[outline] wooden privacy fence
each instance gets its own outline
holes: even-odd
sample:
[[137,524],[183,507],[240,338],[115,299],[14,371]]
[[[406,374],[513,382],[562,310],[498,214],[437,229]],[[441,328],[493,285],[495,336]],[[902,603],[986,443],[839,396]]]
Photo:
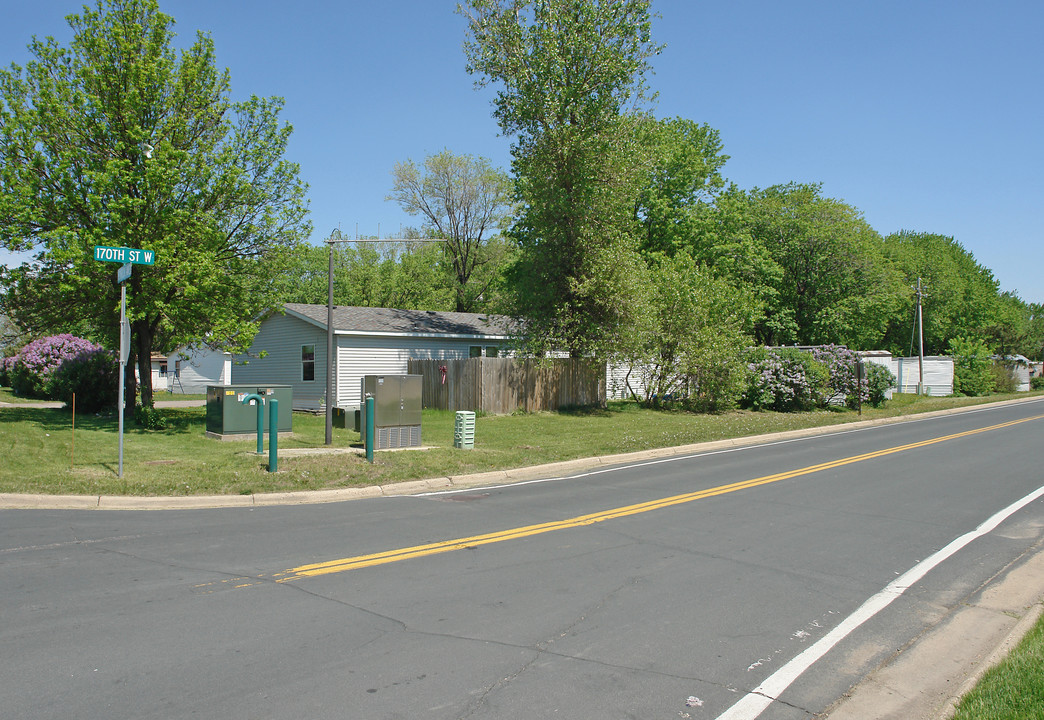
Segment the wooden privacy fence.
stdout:
[[[601,405],[606,401],[605,364],[583,360],[561,359],[542,361],[522,359],[484,357],[458,360],[409,359],[408,373],[423,375],[422,407],[454,411],[465,410],[501,414],[511,413],[518,409],[533,412],[554,410],[562,407]],[[442,369],[445,368],[445,382]]]

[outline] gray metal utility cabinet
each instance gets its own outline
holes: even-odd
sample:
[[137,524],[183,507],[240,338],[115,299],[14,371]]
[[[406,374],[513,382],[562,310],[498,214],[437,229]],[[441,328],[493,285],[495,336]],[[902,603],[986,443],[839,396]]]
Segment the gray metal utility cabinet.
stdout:
[[[383,449],[407,447],[420,447],[421,441],[422,375],[369,375],[362,378],[362,397],[364,401],[368,395],[374,398],[374,419],[375,449]],[[361,422],[361,436],[365,445],[366,421]]]

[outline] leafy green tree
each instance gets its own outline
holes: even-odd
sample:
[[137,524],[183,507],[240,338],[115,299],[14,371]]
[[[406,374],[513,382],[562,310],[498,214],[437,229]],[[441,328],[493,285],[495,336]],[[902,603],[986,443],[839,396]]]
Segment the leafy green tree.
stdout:
[[747,333],[756,315],[756,304],[751,296],[743,290],[700,270],[688,253],[683,251],[672,257],[661,255],[652,263],[648,277],[647,317],[635,331],[636,342],[621,354],[641,381],[645,393],[638,399],[647,404],[656,406],[673,397],[692,410],[708,413],[733,408],[743,392],[746,369],[741,356],[752,340]]
[[972,396],[983,396],[993,392],[995,385],[992,354],[990,349],[982,340],[961,336],[949,340],[947,354],[954,360],[954,393]]
[[1027,307],[1029,329],[1024,353],[1029,359],[1039,361],[1044,360],[1044,304],[1036,303],[1029,303]]
[[640,191],[635,204],[635,214],[641,228],[641,250],[645,253],[659,253],[672,256],[682,248],[699,255],[701,241],[707,234],[708,215],[713,211],[715,199],[726,183],[719,172],[729,157],[722,153],[722,144],[717,130],[686,119],[656,120],[649,117],[639,124],[639,142],[650,153],[647,183]]
[[[0,359],[13,356],[15,352],[23,346],[28,340],[23,331],[6,315],[0,314]],[[0,299],[0,305],[2,305],[2,299]]]
[[1014,293],[1004,292],[997,296],[994,310],[991,321],[982,329],[988,343],[995,354],[1005,357],[1021,354],[1029,358],[1037,357],[1040,351],[1040,341],[1034,337],[1033,309]]
[[508,223],[511,201],[511,180],[505,173],[492,167],[488,159],[455,154],[446,150],[426,158],[421,168],[410,160],[396,164],[393,171],[394,187],[388,199],[395,200],[408,214],[421,216],[426,224],[422,232],[425,236],[445,238],[445,243],[439,245],[440,254],[453,279],[456,312],[472,312],[477,310],[496,283],[511,248],[499,233]]
[[519,215],[513,229],[521,254],[510,275],[516,293],[515,313],[524,319],[524,331],[534,351],[565,347],[575,357],[586,355],[606,356],[632,327],[637,315],[629,299],[640,291],[641,263],[635,248],[634,203],[645,173],[642,150],[637,143],[639,118],[631,112],[644,101],[649,59],[660,50],[650,40],[649,0],[469,0],[459,8],[468,21],[467,71],[480,77],[478,85],[499,84],[492,111],[504,134],[515,138],[512,151]]
[[[334,245],[333,302],[338,305],[436,310],[451,310],[453,292],[446,274],[439,269],[442,255],[439,249],[428,244],[415,244],[390,241]],[[329,248],[303,244],[293,251],[284,275],[280,279],[279,302],[326,304],[328,299]]]
[[780,271],[770,277],[774,284],[765,315],[756,332],[758,340],[767,345],[801,344],[810,345],[839,344],[854,348],[870,348],[878,344],[901,296],[899,277],[883,258],[882,240],[856,209],[840,201],[822,196],[820,185],[792,184],[752,190],[749,195],[750,209],[747,221],[751,237],[771,258]]
[[979,264],[971,253],[951,237],[935,234],[902,231],[888,236],[884,242],[885,255],[901,276],[905,290],[888,323],[883,341],[885,348],[896,354],[916,353],[916,287],[921,280],[924,352],[929,355],[943,354],[947,351],[950,341],[958,337],[973,338],[986,342],[993,341],[985,330],[997,324],[999,285],[990,270]]
[[151,352],[199,340],[233,349],[250,343],[260,311],[271,304],[278,287],[269,279],[280,274],[288,258],[287,250],[307,234],[305,191],[296,166],[283,158],[291,128],[278,122],[281,100],[253,97],[242,103],[231,102],[229,72],[216,69],[213,40],[201,33],[184,52],[172,49],[174,19],[160,12],[156,0],[103,0],[68,19],[75,36],[68,48],[51,39],[31,41],[32,62],[0,72],[0,243],[9,249],[35,251],[34,259],[7,275],[4,311],[33,334],[87,323],[109,348],[116,346],[119,290],[114,265],[93,261],[92,247],[100,245],[150,249],[158,259],[153,267],[135,267],[129,283],[128,312],[132,330],[132,355],[142,380],[141,397],[145,407],[152,407]]

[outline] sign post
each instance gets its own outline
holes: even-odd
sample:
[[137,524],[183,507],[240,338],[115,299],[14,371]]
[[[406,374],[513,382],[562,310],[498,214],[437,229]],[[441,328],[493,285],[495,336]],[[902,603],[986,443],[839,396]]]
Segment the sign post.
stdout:
[[126,314],[126,282],[131,278],[133,264],[153,265],[155,261],[155,252],[148,250],[119,247],[94,246],[94,257],[95,261],[122,263],[116,275],[121,291],[120,320],[120,364],[118,396],[118,477],[122,478],[123,474],[126,365],[129,358],[131,333]]

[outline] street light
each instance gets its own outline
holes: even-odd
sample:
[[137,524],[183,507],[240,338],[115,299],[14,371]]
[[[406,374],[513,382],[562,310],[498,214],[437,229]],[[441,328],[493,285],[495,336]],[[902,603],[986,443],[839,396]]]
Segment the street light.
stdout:
[[333,283],[334,269],[333,248],[334,244],[351,242],[360,243],[395,242],[427,243],[444,242],[441,238],[413,238],[361,239],[345,238],[338,227],[331,231],[330,237],[325,240],[329,249],[327,327],[327,354],[326,417],[325,445],[332,445],[334,386],[334,340],[333,317]]

